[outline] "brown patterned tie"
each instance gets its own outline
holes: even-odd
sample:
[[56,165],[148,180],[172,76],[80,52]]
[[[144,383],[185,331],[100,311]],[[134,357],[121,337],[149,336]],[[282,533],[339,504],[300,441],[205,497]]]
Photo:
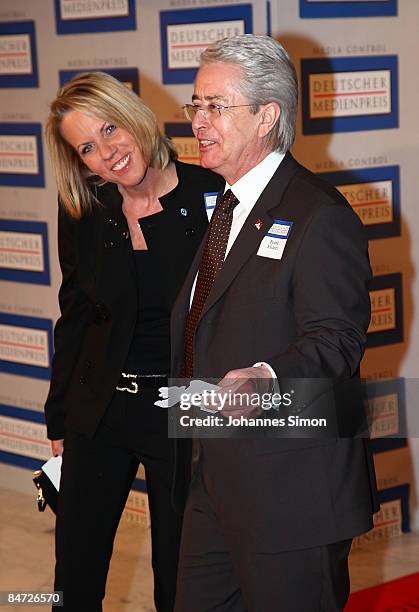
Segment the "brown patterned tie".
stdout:
[[214,210],[201,260],[194,294],[191,307],[187,318],[185,334],[185,357],[183,375],[187,379],[193,377],[193,352],[194,338],[199,318],[217,275],[223,266],[233,218],[233,209],[239,202],[229,188],[218,202]]

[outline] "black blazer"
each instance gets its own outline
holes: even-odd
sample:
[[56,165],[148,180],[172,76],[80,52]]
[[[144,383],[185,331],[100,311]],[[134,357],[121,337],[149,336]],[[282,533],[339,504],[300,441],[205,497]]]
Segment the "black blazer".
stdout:
[[[288,153],[256,203],[226,259],[205,305],[196,331],[194,353],[194,376],[220,378],[229,370],[249,366],[258,361],[266,361],[275,369],[282,392],[291,379],[304,384],[296,389],[295,410],[298,414],[311,400],[305,396],[304,381],[309,378],[330,380],[332,394],[336,380],[344,384],[357,379],[370,317],[370,305],[367,285],[371,275],[365,235],[361,222],[341,194],[297,163]],[[262,440],[200,439],[215,500],[223,509],[223,521],[249,521],[249,535],[259,549],[276,551],[317,545],[349,538],[371,528],[375,499],[375,481],[370,453],[364,439],[323,438],[277,439],[267,437]],[[177,299],[172,316],[172,374],[179,376],[183,361],[184,331],[190,296],[200,257],[198,253]],[[258,247],[275,219],[294,222],[282,258],[274,259],[257,255]],[[361,399],[357,404],[346,402],[341,394],[337,414],[349,412],[356,421],[363,410]],[[178,456],[180,477],[176,491],[181,495],[189,458]]]
[[[128,353],[136,321],[138,301],[135,270],[127,223],[122,211],[122,199],[115,184],[109,183],[97,188],[96,195],[100,203],[94,205],[92,213],[77,221],[60,209],[58,235],[59,255],[63,278],[59,294],[61,315],[56,324],[54,333],[55,347],[50,388],[45,407],[48,437],[52,439],[63,439],[67,426],[91,438],[95,431],[113,394]],[[149,248],[161,255],[166,263],[168,293],[171,306],[191,264],[207,226],[207,219],[203,193],[218,192],[225,183],[220,177],[200,167],[176,162],[179,183],[175,190],[160,199],[164,212],[141,219],[141,227]]]

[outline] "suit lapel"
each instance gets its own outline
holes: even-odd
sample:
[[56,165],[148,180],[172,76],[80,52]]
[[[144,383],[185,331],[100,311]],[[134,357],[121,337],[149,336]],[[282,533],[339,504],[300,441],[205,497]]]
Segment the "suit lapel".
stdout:
[[[273,222],[273,218],[269,211],[279,206],[286,187],[299,166],[288,152],[277,170],[262,193],[245,222],[226,259],[223,266],[216,279],[203,309],[201,317],[205,314],[227,289],[248,259],[258,248],[263,237]],[[258,220],[262,220],[264,231],[258,230],[255,225]]]

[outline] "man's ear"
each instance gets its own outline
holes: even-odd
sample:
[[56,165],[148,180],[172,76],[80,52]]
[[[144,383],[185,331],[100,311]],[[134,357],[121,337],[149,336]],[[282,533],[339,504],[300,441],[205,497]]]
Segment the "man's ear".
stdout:
[[271,102],[265,105],[261,105],[260,110],[261,111],[259,128],[258,129],[258,133],[260,137],[264,137],[268,135],[272,130],[276,124],[279,120],[281,110],[279,106],[276,102]]

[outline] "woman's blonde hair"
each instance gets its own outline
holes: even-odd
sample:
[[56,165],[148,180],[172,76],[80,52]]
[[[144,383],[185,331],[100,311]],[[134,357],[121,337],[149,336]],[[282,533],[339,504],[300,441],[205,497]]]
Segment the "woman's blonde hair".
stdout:
[[[84,164],[75,150],[64,138],[61,133],[61,123],[65,115],[72,111],[78,111],[87,115],[113,123],[129,132],[134,138],[147,165],[163,170],[172,160],[176,159],[176,153],[171,142],[160,132],[156,117],[138,96],[122,83],[108,74],[101,72],[85,72],[77,75],[60,89],[56,98],[51,104],[45,133],[57,184],[60,201],[66,210],[75,218],[81,218],[83,214],[91,210],[94,199],[91,188],[94,175]],[[103,184],[103,181],[98,178],[95,184]]]

